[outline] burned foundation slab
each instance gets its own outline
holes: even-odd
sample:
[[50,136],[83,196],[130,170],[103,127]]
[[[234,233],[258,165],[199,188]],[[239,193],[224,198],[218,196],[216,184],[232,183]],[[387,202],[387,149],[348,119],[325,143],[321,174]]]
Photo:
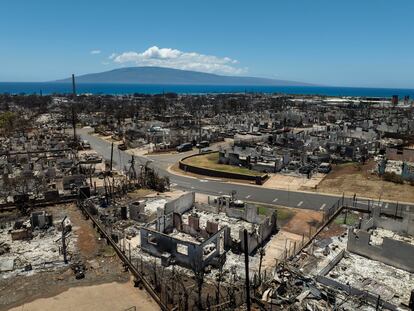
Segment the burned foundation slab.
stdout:
[[399,218],[388,217],[380,214],[380,208],[373,208],[370,219],[360,220],[359,229],[354,229],[350,228],[348,231],[348,237],[347,250],[354,253],[379,261],[394,267],[414,273],[414,238],[410,237],[410,234],[413,230],[413,218],[410,212]]
[[411,289],[414,285],[414,281],[409,272],[389,266],[384,263],[373,260],[342,250],[324,267],[316,277],[318,282],[332,288],[336,288],[341,290],[352,296],[356,296],[368,301],[373,305],[380,305],[385,308],[391,310],[400,310],[399,306],[403,303],[406,304],[409,300]]
[[349,229],[348,234],[347,250],[354,253],[379,261],[394,267],[414,273],[414,246],[404,242],[384,237],[381,245],[374,245],[371,240],[371,233],[363,230],[357,230]]

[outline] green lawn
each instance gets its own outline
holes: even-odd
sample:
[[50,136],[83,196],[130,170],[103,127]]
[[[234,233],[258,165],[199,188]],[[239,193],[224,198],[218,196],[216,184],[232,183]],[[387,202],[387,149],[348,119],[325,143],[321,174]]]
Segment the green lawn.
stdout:
[[274,207],[262,205],[257,205],[257,208],[258,214],[268,216],[274,208],[277,212],[277,223],[279,227],[280,227],[287,223],[290,219],[294,217],[295,213],[295,211],[289,208],[279,207]]
[[[348,211],[346,219],[346,224],[351,226],[356,224],[359,220],[359,215],[355,213]],[[343,212],[334,219],[334,223],[337,224],[344,224],[345,216],[344,212]]]
[[263,215],[267,215],[268,213],[268,209],[270,208],[263,206],[259,205],[258,204],[257,209],[258,214]]
[[183,160],[182,162],[190,165],[209,169],[226,172],[241,174],[252,176],[261,176],[262,173],[250,170],[246,168],[229,165],[221,164],[218,163],[219,155],[218,151],[213,153],[203,154],[196,156]]

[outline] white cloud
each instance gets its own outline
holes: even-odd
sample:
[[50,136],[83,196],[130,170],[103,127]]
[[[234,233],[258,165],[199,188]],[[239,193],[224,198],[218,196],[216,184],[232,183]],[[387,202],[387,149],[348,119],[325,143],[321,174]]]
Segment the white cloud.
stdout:
[[101,54],[101,50],[92,50],[91,49],[90,54],[95,55]]
[[211,73],[226,74],[240,74],[245,73],[248,69],[236,67],[239,61],[226,57],[219,57],[211,55],[206,55],[194,52],[184,52],[176,49],[166,48],[160,48],[156,46],[153,46],[142,52],[129,51],[118,54],[114,53],[109,56],[109,59],[118,64],[125,64],[129,63],[141,66],[156,66],[174,68],[179,69],[199,71]]

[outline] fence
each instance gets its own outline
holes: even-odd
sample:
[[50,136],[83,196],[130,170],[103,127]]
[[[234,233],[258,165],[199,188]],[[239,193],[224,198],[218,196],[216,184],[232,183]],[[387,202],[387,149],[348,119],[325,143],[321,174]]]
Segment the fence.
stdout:
[[338,199],[333,205],[325,210],[323,215],[322,222],[319,226],[315,226],[309,225],[309,231],[308,235],[303,234],[301,240],[297,241],[286,239],[284,250],[278,260],[277,258],[275,267],[277,268],[278,264],[284,262],[293,258],[299,254],[304,249],[310,245],[318,234],[345,208],[352,202],[352,199],[346,198],[343,195],[342,198]]
[[[345,222],[349,210],[367,213],[371,213],[373,208],[380,208],[381,214],[387,215],[395,218],[399,218],[403,217],[404,207],[397,202],[393,207],[388,207],[388,203],[380,200],[375,200],[363,198],[359,198],[355,196],[349,197],[345,197],[344,195],[336,201],[331,207],[325,209],[324,212],[322,222],[318,228],[309,226],[309,233],[306,237],[304,234],[301,241],[286,241],[285,249],[279,259],[279,264],[294,257],[300,253],[304,249],[309,246],[318,235],[326,226],[330,224],[332,220],[336,218],[344,209],[346,213],[344,220]],[[406,208],[413,208],[412,205]]]
[[82,202],[78,201],[78,206],[86,217],[92,221],[94,228],[101,234],[102,238],[105,238],[108,244],[112,246],[112,247],[124,264],[135,277],[138,281],[142,282],[142,283],[147,291],[157,303],[161,309],[166,311],[170,309],[163,303],[160,297],[156,292],[148,281],[143,276],[139,271],[137,266],[134,265],[131,260],[131,256],[130,243],[129,246],[129,256],[125,256],[126,248],[125,241],[122,248],[112,238],[108,233],[106,229],[98,220],[93,217],[88,208],[88,203],[91,203],[87,201]]

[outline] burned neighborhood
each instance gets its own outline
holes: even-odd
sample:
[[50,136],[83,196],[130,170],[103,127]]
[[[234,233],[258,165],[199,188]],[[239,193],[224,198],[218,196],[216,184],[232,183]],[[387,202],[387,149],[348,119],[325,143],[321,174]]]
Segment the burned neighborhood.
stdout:
[[95,309],[102,303],[116,310],[414,310],[414,101],[408,97],[344,97],[250,93],[186,95],[177,93],[116,95],[76,94],[74,77],[73,93],[46,95],[0,94],[0,165],[2,172],[0,180],[0,310],[64,309],[53,298],[76,302],[79,309]]

